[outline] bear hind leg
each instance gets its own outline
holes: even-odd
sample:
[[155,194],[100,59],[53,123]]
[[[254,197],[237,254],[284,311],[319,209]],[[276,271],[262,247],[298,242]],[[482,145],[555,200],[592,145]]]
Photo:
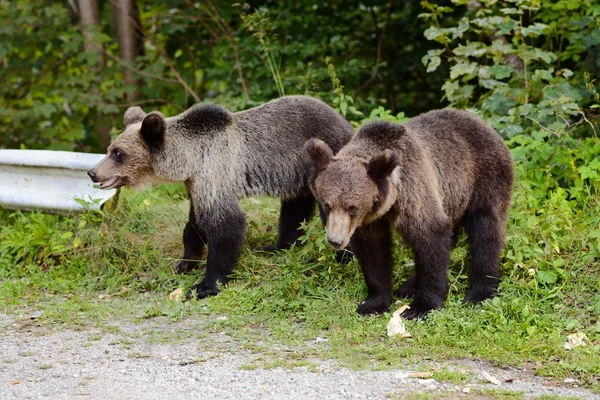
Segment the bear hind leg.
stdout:
[[284,250],[290,248],[293,243],[295,243],[302,234],[300,227],[302,222],[309,219],[313,215],[315,201],[312,195],[302,195],[295,198],[281,201],[278,234],[278,239],[276,245],[268,245],[261,248],[264,251],[269,251]]
[[184,254],[181,260],[176,267],[176,273],[184,273],[198,267],[198,261],[202,258],[207,241],[207,232],[196,223],[196,217],[193,210],[193,205],[190,205],[189,219],[185,226],[183,234]]
[[471,258],[470,287],[468,295],[464,298],[464,303],[477,303],[489,298],[493,297],[496,293],[500,277],[500,272],[499,265],[504,236],[503,221],[495,216],[492,212],[486,211],[478,211],[466,215],[463,219],[463,225],[467,233],[471,254]]
[[407,298],[411,299],[414,298],[416,291],[416,275],[413,275],[407,280],[403,283],[401,285],[397,291],[395,292],[395,296],[398,297]]

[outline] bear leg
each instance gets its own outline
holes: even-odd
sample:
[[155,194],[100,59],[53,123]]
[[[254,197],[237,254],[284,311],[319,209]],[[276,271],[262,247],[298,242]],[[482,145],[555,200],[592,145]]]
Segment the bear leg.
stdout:
[[358,228],[353,235],[350,242],[352,249],[358,260],[362,270],[368,291],[367,298],[358,307],[357,312],[362,315],[379,314],[388,310],[392,301],[392,269],[393,265],[392,246],[392,238],[390,230],[390,224],[387,218],[383,218],[370,224]]
[[176,267],[176,273],[183,273],[189,271],[198,267],[198,261],[202,258],[207,240],[207,236],[206,231],[196,224],[196,217],[193,210],[193,205],[191,203],[188,222],[186,224],[183,234],[184,254],[181,260]]
[[437,229],[432,229],[428,234],[422,233],[421,235],[413,236],[420,239],[408,241],[413,249],[415,258],[416,270],[415,280],[416,284],[414,296],[409,308],[402,313],[402,317],[408,319],[423,318],[430,310],[441,308],[448,292],[448,279],[447,270],[450,260],[450,254],[452,242],[452,228],[445,226],[441,226]]
[[395,293],[396,297],[408,298],[410,299],[414,298],[414,296],[416,292],[416,275],[412,275],[408,280],[401,284],[399,288]]
[[313,195],[300,195],[298,197],[281,201],[280,215],[279,220],[278,239],[276,244],[262,247],[261,250],[266,251],[272,251],[288,249],[302,234],[300,227],[302,222],[309,219],[313,213],[315,201]]
[[237,201],[233,200],[217,210],[213,209],[208,213],[199,215],[197,225],[205,226],[208,238],[208,253],[205,276],[201,282],[192,286],[187,297],[191,297],[192,291],[196,290],[196,295],[199,299],[218,294],[218,283],[223,285],[227,283],[227,278],[231,273],[240,255],[245,233],[245,215],[239,208]]
[[496,293],[500,277],[500,271],[499,267],[500,255],[503,245],[503,221],[500,221],[492,212],[477,212],[466,215],[463,219],[463,224],[467,233],[471,251],[470,291],[463,301],[466,303],[477,303],[489,298],[493,297]]

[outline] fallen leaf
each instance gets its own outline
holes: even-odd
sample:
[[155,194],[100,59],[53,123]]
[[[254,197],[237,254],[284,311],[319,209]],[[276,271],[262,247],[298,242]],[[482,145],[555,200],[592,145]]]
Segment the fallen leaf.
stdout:
[[179,301],[183,295],[183,289],[181,288],[179,288],[175,290],[168,295],[168,300],[171,301]]
[[13,381],[9,383],[9,386],[17,385],[22,383],[22,380],[15,380],[17,381]]
[[501,383],[498,379],[494,377],[487,372],[486,371],[482,371],[481,374],[482,377],[487,381],[495,385],[500,385]]
[[409,378],[420,379],[427,379],[433,376],[433,373],[429,372],[416,372],[414,373],[413,373],[408,376]]
[[399,335],[403,338],[409,338],[413,336],[406,330],[402,318],[400,314],[410,306],[406,305],[403,305],[394,312],[387,325],[387,333],[388,337]]
[[574,333],[567,336],[567,340],[564,345],[564,349],[570,350],[576,347],[583,346],[585,346],[589,340],[585,333],[581,332],[576,332],[578,333]]
[[399,317],[405,310],[410,308],[410,306],[406,304],[401,306],[395,311],[394,312],[392,316],[395,317]]

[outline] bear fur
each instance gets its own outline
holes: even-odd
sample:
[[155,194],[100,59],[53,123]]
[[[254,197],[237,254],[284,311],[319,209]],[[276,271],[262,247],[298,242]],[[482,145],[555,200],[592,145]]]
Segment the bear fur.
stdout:
[[327,241],[338,250],[350,245],[361,266],[368,290],[367,299],[357,307],[360,314],[382,313],[390,307],[392,300],[392,226],[413,251],[417,273],[401,286],[396,295],[413,299],[401,316],[410,319],[423,317],[428,311],[441,307],[448,291],[447,269],[454,237],[462,226],[468,235],[471,256],[470,289],[464,301],[476,303],[495,295],[500,276],[499,262],[512,194],[514,175],[512,157],[501,137],[488,125],[476,116],[463,111],[445,109],[425,113],[402,125],[384,121],[373,122],[361,127],[353,139],[334,156],[334,151],[320,139],[310,139],[304,146],[313,162],[311,189],[327,216]]
[[198,298],[218,294],[217,283],[225,284],[240,254],[245,232],[245,216],[238,204],[238,198],[253,195],[270,195],[282,198],[278,242],[272,249],[286,249],[301,236],[300,224],[313,213],[315,201],[308,185],[310,162],[303,150],[304,143],[311,137],[319,137],[335,152],[348,142],[354,133],[352,126],[339,114],[325,103],[307,96],[286,96],[245,111],[232,113],[217,105],[196,105],[179,115],[165,119],[159,112],[145,113],[140,107],[131,107],[125,112],[124,121],[126,128],[109,147],[107,155],[88,173],[94,182],[100,182],[100,188],[107,189],[123,186],[140,187],[155,183],[179,181],[184,182],[190,201],[189,219],[183,233],[184,255],[177,267],[177,272],[184,272],[197,266],[207,243],[208,255],[204,280],[192,287]]

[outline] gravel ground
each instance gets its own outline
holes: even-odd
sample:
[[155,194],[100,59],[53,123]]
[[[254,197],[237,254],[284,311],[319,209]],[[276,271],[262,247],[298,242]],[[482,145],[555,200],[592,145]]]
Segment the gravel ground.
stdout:
[[[188,322],[163,324],[154,320],[140,324],[123,323],[115,333],[93,329],[79,330],[38,326],[32,318],[0,315],[0,399],[71,399],[76,398],[109,399],[374,399],[404,398],[405,394],[429,392],[433,398],[443,395],[447,398],[472,398],[475,394],[487,389],[523,392],[527,398],[546,394],[592,399],[600,398],[586,389],[575,387],[576,383],[557,385],[518,369],[497,369],[483,363],[470,360],[454,361],[440,365],[470,371],[468,380],[459,384],[438,381],[425,376],[415,377],[415,369],[376,371],[355,371],[337,366],[334,361],[310,360],[313,367],[262,369],[263,355],[250,353],[226,335],[211,332],[203,336],[182,338],[181,332],[201,333],[202,327]],[[164,340],[173,329],[179,329],[176,341],[160,340],[146,333],[154,330],[161,332]],[[484,370],[500,380],[500,385],[487,384],[479,375]]]

